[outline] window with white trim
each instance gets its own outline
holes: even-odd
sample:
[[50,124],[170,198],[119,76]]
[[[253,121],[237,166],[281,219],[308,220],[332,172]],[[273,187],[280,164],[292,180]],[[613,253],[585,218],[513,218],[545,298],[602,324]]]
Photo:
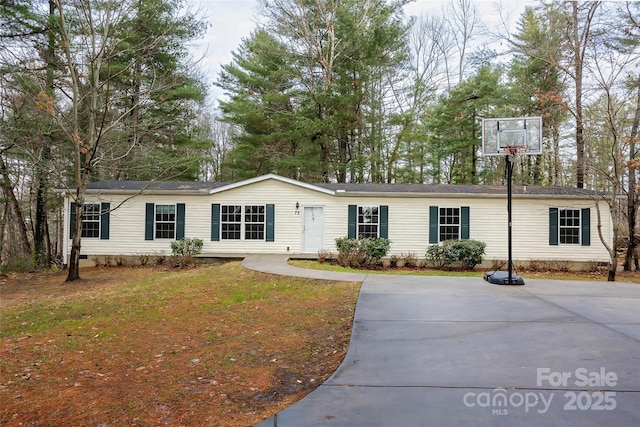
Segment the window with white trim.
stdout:
[[379,234],[379,207],[377,206],[372,207],[362,206],[358,206],[358,221],[357,225],[358,235],[359,238],[378,238]]
[[82,222],[82,226],[81,237],[86,238],[100,238],[100,223],[101,205],[98,203],[85,203],[83,207]]
[[265,234],[266,214],[265,205],[220,205],[220,222],[221,240],[265,240]]
[[265,222],[265,205],[253,205],[251,206],[245,206],[245,222],[244,226],[245,234],[245,240],[264,240]]
[[453,208],[439,207],[439,240],[440,242],[453,239],[460,239],[460,227],[461,223],[460,208]]
[[162,239],[175,239],[176,221],[176,205],[161,205],[157,204],[155,207],[155,238]]
[[221,208],[221,216],[220,220],[221,224],[221,236],[223,240],[241,240],[242,218],[242,206],[238,205],[223,205]]
[[581,226],[581,214],[580,209],[559,209],[559,225],[558,223],[559,241],[562,244],[580,244]]

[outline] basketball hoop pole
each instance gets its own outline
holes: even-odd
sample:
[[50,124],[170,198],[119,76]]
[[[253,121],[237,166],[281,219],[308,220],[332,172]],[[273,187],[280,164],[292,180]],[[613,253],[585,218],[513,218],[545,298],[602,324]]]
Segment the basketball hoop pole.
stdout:
[[[504,285],[524,285],[524,281],[515,271],[513,260],[512,213],[512,184],[515,159],[518,154],[531,155],[542,155],[542,117],[511,117],[509,118],[482,118],[482,150],[483,156],[501,156],[506,154],[505,162],[507,182],[508,239],[508,261],[502,263],[495,271],[485,273],[484,279],[493,284]],[[508,272],[500,271],[506,263],[508,266]]]
[[512,251],[512,179],[513,167],[512,154],[513,153],[509,152],[506,157],[507,177],[507,199],[508,221],[508,284],[513,284],[513,274]]

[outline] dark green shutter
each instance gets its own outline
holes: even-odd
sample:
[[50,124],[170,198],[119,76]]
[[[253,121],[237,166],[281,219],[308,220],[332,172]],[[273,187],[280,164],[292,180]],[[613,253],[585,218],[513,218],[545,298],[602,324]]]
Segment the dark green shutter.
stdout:
[[110,203],[103,202],[105,203],[101,203],[100,231],[100,239],[105,240],[109,240],[110,212],[109,214],[110,207]]
[[581,242],[582,246],[590,246],[590,208],[585,208],[581,210]]
[[357,205],[348,205],[348,238],[353,239],[357,237]]
[[438,215],[439,211],[437,206],[430,206],[429,211],[429,244],[437,244],[439,241],[439,231],[438,233],[439,228]]
[[379,235],[380,238],[388,238],[388,207],[387,205],[383,205],[378,209],[380,209],[379,213],[380,217],[379,218],[380,222]]
[[470,221],[470,208],[468,207],[461,207],[461,239],[469,239],[470,237],[470,229],[469,225]]
[[71,202],[70,207],[70,221],[69,238],[73,238],[73,234],[75,226],[76,216],[76,206],[75,202]]
[[558,208],[549,208],[549,245],[558,245]]
[[275,225],[274,223],[275,209],[273,204],[266,204],[266,231],[265,236],[267,242],[274,242],[274,231]]
[[154,222],[155,208],[153,203],[146,203],[145,226],[145,240],[154,240]]
[[211,241],[220,241],[220,204],[211,204]]
[[178,203],[176,206],[176,240],[182,240],[185,236],[185,203]]

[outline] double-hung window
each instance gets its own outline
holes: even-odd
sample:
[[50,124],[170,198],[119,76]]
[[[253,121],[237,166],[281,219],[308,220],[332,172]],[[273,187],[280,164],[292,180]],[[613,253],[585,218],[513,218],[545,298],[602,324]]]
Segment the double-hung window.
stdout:
[[465,239],[470,239],[470,208],[466,206],[456,207],[449,207],[429,206],[429,244],[437,244],[446,240]]
[[155,239],[175,239],[176,221],[176,205],[155,205]]
[[460,208],[439,207],[439,241],[443,241],[460,238],[460,224],[461,226]]
[[223,205],[221,208],[221,232],[223,240],[241,240],[242,215],[242,206],[238,205]]
[[348,238],[356,239],[357,238],[388,238],[389,234],[389,208],[387,205],[373,206],[368,206],[348,205],[347,220],[348,225],[347,232]]
[[[109,240],[110,203],[105,202],[99,203],[85,203],[83,206],[83,212],[81,218],[81,237],[86,238],[95,238],[103,240]],[[69,238],[73,238],[76,220],[76,203],[71,201],[70,208],[70,219]]]
[[358,206],[358,238],[378,238],[379,234],[379,206],[374,207]]
[[561,244],[580,244],[580,232],[581,228],[580,223],[580,209],[563,209],[559,211],[559,240]]
[[257,205],[231,205],[211,204],[211,241],[232,240],[247,240],[275,242],[275,204]]
[[164,239],[174,239],[179,240],[185,238],[185,217],[186,212],[184,203],[168,204],[162,204],[146,203],[145,212],[145,240]]
[[245,240],[264,240],[265,230],[265,205],[252,205],[250,206],[245,206],[244,211],[244,216],[245,220],[244,229]]
[[591,238],[591,213],[590,208],[557,208],[553,207],[549,209],[549,245],[556,245],[561,244],[574,245],[589,246]]
[[82,216],[82,226],[81,237],[86,238],[100,238],[100,226],[101,222],[100,218],[101,212],[101,205],[98,203],[84,203],[84,208]]

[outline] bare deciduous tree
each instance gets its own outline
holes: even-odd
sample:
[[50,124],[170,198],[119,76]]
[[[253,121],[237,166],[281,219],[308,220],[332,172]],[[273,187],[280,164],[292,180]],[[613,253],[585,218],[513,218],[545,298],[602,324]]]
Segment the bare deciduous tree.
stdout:
[[[56,89],[62,98],[54,104],[53,117],[63,135],[67,145],[72,152],[73,178],[71,194],[75,204],[77,220],[74,224],[67,282],[79,279],[79,268],[82,228],[82,215],[84,211],[86,187],[98,167],[115,161],[114,156],[128,151],[127,149],[115,151],[108,146],[119,139],[112,135],[126,133],[131,129],[123,129],[125,123],[131,127],[131,122],[127,120],[140,105],[161,98],[173,89],[183,87],[182,79],[164,78],[162,67],[156,69],[157,78],[148,83],[136,86],[135,93],[117,90],[120,77],[128,73],[135,74],[138,61],[124,62],[117,60],[123,56],[123,50],[128,50],[129,57],[135,57],[137,52],[145,52],[162,38],[162,34],[153,34],[145,38],[128,39],[128,43],[123,43],[127,19],[137,13],[135,2],[76,0],[66,2],[55,0],[65,75],[57,81]],[[129,144],[135,145],[138,141],[129,139]],[[172,68],[166,72],[175,72]]]

